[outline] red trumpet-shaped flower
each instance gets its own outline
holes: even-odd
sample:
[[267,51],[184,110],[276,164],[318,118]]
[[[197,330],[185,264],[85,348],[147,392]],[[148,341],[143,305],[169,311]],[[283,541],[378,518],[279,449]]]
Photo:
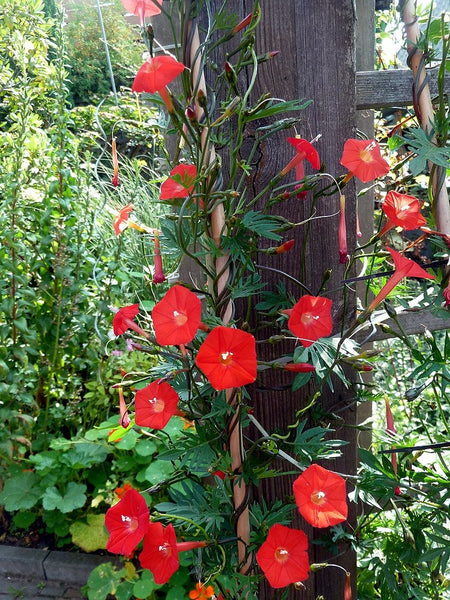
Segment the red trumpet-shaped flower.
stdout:
[[130,213],[134,210],[134,206],[131,202],[125,206],[121,208],[118,215],[114,218],[113,224],[116,235],[119,235],[122,231],[126,229],[128,225],[128,220]]
[[339,263],[343,264],[347,263],[348,259],[348,252],[347,241],[346,226],[345,203],[345,197],[342,193],[340,196],[340,208],[339,225],[338,232],[339,254]]
[[105,526],[109,534],[109,538],[106,547],[109,552],[131,556],[137,546],[143,538],[147,531],[149,526],[149,512],[147,504],[143,496],[136,489],[132,488],[126,491],[119,502],[107,510],[105,518]]
[[283,365],[283,369],[287,371],[298,373],[306,373],[311,372],[315,370],[315,366],[311,364],[307,363],[287,363]]
[[[386,432],[390,435],[394,437],[397,433],[397,431],[395,427],[394,420],[393,416],[388,397],[385,396],[386,422]],[[397,474],[397,456],[396,452],[391,454],[391,459],[394,473]]]
[[305,519],[309,523],[315,527],[322,528],[335,525],[347,519],[348,512],[345,482],[341,476],[326,469],[318,465],[313,464],[300,475],[293,484],[293,489],[296,503],[300,513]]
[[388,218],[388,221],[378,235],[380,237],[394,227],[400,227],[405,230],[414,230],[426,225],[426,220],[420,212],[421,208],[420,201],[415,197],[405,194],[398,193],[394,191],[389,191],[382,205],[382,209]]
[[309,563],[307,551],[308,545],[307,537],[303,531],[289,528],[280,524],[276,524],[271,527],[267,538],[256,554],[256,559],[258,563],[269,583],[274,588],[281,588],[294,583],[307,579],[309,571]]
[[388,295],[400,282],[403,278],[407,277],[431,279],[435,279],[435,277],[427,272],[415,262],[402,256],[403,255],[388,247],[387,248],[393,259],[395,267],[395,272],[393,274],[367,308],[367,312],[372,312]]
[[123,390],[120,386],[118,389],[119,397],[119,408],[120,416],[119,423],[122,427],[127,428],[130,424],[130,418],[128,414],[128,410],[124,398]]
[[132,92],[138,92],[159,93],[167,108],[170,114],[174,111],[173,103],[166,85],[174,79],[185,69],[184,65],[169,55],[163,55],[150,58],[143,64],[136,75],[135,79],[132,86]]
[[135,397],[135,421],[136,425],[161,430],[167,425],[172,416],[179,414],[184,414],[177,410],[179,397],[175,390],[166,382],[158,380],[136,392]]
[[139,312],[139,304],[135,304],[123,307],[117,311],[113,318],[113,331],[116,336],[122,335],[129,329],[133,330],[144,337],[148,338],[148,334],[133,320]]
[[175,285],[169,289],[161,301],[156,304],[152,311],[152,317],[157,343],[163,346],[168,345],[179,345],[189,343],[195,336],[200,324],[201,314],[201,301],[195,293],[180,285]]
[[348,139],[345,143],[340,163],[347,168],[350,173],[345,179],[347,182],[353,174],[363,182],[368,182],[388,173],[390,169],[389,165],[381,155],[379,144],[374,140],[366,140]]
[[208,335],[200,347],[195,361],[197,366],[206,376],[214,389],[221,390],[245,385],[255,381],[257,368],[255,338],[250,334],[241,330],[217,325]]
[[450,282],[444,289],[443,291],[444,305],[446,307],[450,306]]
[[163,270],[163,266],[162,257],[160,249],[160,241],[159,236],[160,232],[154,228],[153,232],[154,250],[154,268],[153,283],[156,284],[163,283],[166,278]]
[[[296,149],[297,154],[286,166],[281,172],[282,176],[286,175],[294,166],[296,170],[296,180],[299,181],[303,179],[305,175],[304,168],[304,160],[307,160],[316,170],[320,169],[320,161],[318,153],[312,144],[306,140],[298,137],[293,138],[288,138],[287,141]],[[300,192],[297,196],[302,198],[306,197],[306,192]]]
[[179,164],[171,171],[169,176],[163,183],[161,187],[160,199],[165,200],[177,198],[185,198],[192,192],[197,172],[195,165]]
[[[116,138],[113,138],[112,141],[112,151],[111,149],[112,155],[113,173],[112,184],[116,188],[119,184],[119,166],[117,152]],[[133,205],[130,206],[133,208]],[[127,217],[128,219],[128,214]]]
[[304,347],[308,347],[319,338],[330,335],[332,331],[332,322],[331,313],[332,301],[326,298],[319,296],[315,297],[306,295],[299,300],[289,312],[288,328],[293,334],[297,336]]
[[145,17],[150,17],[158,14],[161,12],[161,8],[157,5],[163,0],[157,0],[156,2],[153,0],[121,0],[122,4],[127,11],[139,17],[141,27],[145,26]]
[[188,551],[200,547],[204,547],[208,544],[204,541],[194,542],[177,542],[175,531],[171,523],[165,529],[161,523],[155,522],[149,524],[148,531],[144,538],[143,549],[139,556],[139,560],[142,567],[151,571],[154,577],[155,583],[160,584],[166,583],[170,578],[179,568],[179,562],[178,553],[182,551]]

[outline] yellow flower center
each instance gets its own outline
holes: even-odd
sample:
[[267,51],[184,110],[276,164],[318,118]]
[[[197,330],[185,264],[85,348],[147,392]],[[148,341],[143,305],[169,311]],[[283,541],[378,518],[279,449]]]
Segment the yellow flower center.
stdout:
[[154,413],[159,413],[163,411],[165,407],[165,405],[164,400],[155,397],[153,398],[148,400],[149,403],[153,405],[153,409]]
[[223,365],[227,366],[228,365],[232,362],[233,358],[233,353],[228,351],[220,354],[220,361]]
[[311,501],[315,504],[319,506],[325,503],[326,499],[326,495],[323,491],[319,491],[312,494],[311,495]]
[[182,326],[186,323],[188,319],[186,314],[175,311],[177,310],[173,311],[173,315],[175,323],[178,326]]
[[375,148],[375,144],[376,143],[372,142],[370,144],[363,149],[360,153],[360,157],[364,162],[369,163],[373,161],[373,157],[371,151]]
[[289,556],[289,552],[283,547],[278,547],[275,552],[275,558],[278,562],[282,564],[286,562],[288,560]]

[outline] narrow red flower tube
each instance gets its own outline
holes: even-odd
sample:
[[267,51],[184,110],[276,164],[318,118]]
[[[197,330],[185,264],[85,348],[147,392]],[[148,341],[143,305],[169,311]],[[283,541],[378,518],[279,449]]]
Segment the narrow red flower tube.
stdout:
[[413,196],[399,193],[394,191],[389,191],[382,205],[382,209],[388,218],[388,221],[376,237],[380,237],[390,230],[395,227],[400,227],[405,230],[411,230],[418,229],[427,223],[426,219],[422,216],[420,201]]
[[[304,178],[304,168],[303,161],[306,159],[316,170],[320,169],[320,161],[318,153],[312,144],[306,140],[298,137],[293,138],[288,138],[287,141],[296,149],[297,154],[286,166],[280,173],[281,176],[285,176],[294,166],[296,170],[296,180],[299,181]],[[306,192],[301,192],[297,195],[300,199],[306,197]]]
[[130,203],[120,209],[119,214],[115,218],[113,222],[114,229],[117,236],[124,230],[127,228],[128,224],[127,222],[130,214],[134,208],[134,204]]
[[257,367],[255,338],[250,334],[238,329],[221,326],[216,326],[208,335],[200,347],[195,360],[197,367],[203,372],[214,389],[221,390],[242,386],[251,383],[256,380]]
[[275,524],[270,529],[267,538],[258,551],[256,555],[256,559],[258,564],[262,570],[272,588],[281,588],[294,583],[302,581],[308,578],[309,570],[309,563],[307,551],[308,547],[308,542],[306,534],[303,531],[287,527],[280,524]]
[[347,168],[349,172],[344,181],[348,181],[353,175],[365,183],[387,174],[390,169],[389,165],[386,160],[382,157],[379,145],[375,140],[368,140],[348,139],[344,145],[343,152],[340,163]]
[[116,336],[123,335],[129,328],[146,338],[150,336],[133,320],[139,312],[139,304],[134,304],[123,307],[117,311],[113,318],[113,331]]
[[[155,1],[151,0],[121,0],[122,4],[127,11],[139,17],[141,27],[145,26],[145,17],[150,17],[161,13],[161,9]],[[158,0],[159,3],[163,0]]]
[[105,526],[109,534],[109,536],[106,548],[109,552],[130,556],[143,538],[147,531],[149,526],[149,510],[146,502],[143,496],[132,487],[125,492],[119,502],[107,510],[105,518]]
[[346,520],[348,512],[345,481],[341,476],[313,463],[294,481],[293,488],[296,503],[300,513],[306,521],[315,527],[320,528],[332,526]]
[[154,229],[153,231],[154,251],[154,268],[153,283],[156,284],[163,283],[166,278],[163,269],[162,254],[161,256],[160,246],[159,231]]
[[169,384],[158,379],[142,389],[138,390],[135,395],[135,423],[139,426],[162,430],[173,416],[179,414],[185,414],[177,410],[179,398],[178,394]]
[[119,423],[122,427],[127,428],[130,424],[131,421],[129,416],[127,407],[125,401],[122,387],[118,387],[119,399],[119,406],[120,416]]
[[350,572],[346,572],[346,578],[344,588],[344,595],[343,600],[352,600],[351,576]]
[[[386,431],[389,435],[394,436],[397,434],[397,431],[394,424],[394,420],[389,400],[386,395],[384,399],[385,400],[386,418]],[[393,469],[395,474],[397,474],[397,454],[392,452],[391,458]]]
[[242,20],[233,28],[232,33],[235,34],[237,33],[249,25],[253,17],[253,12],[249,14]]
[[311,372],[315,370],[315,366],[311,364],[307,363],[287,363],[283,365],[283,369],[287,371],[298,373],[306,373]]
[[207,546],[207,542],[202,541],[196,542],[183,542],[177,543],[175,531],[171,523],[165,529],[160,522],[154,522],[149,524],[148,530],[144,538],[143,549],[139,556],[139,560],[142,567],[151,571],[154,577],[155,583],[160,584],[166,583],[170,578],[179,568],[179,563],[178,552],[185,551]]
[[132,87],[133,92],[159,93],[167,108],[170,114],[174,111],[173,103],[167,88],[167,84],[177,77],[185,68],[185,66],[169,55],[164,55],[149,58],[141,67],[136,75]]
[[[112,138],[112,143],[111,154],[112,158],[113,172],[112,185],[116,188],[119,184],[119,166],[117,152],[116,138]],[[133,205],[130,206],[133,208]],[[127,217],[128,219],[128,214]]]
[[177,345],[186,344],[193,340],[199,328],[201,319],[201,302],[197,295],[183,286],[177,284],[169,289],[161,301],[156,304],[152,311],[152,317],[157,343],[163,346],[168,345]]
[[295,304],[290,313],[288,323],[288,328],[294,335],[298,337],[301,343],[305,347],[310,347],[317,339],[330,335],[332,331],[332,319],[331,314],[332,300],[319,296],[316,297],[305,295]]
[[395,272],[386,283],[377,295],[372,301],[366,310],[369,313],[374,311],[375,309],[388,295],[400,282],[403,278],[407,277],[431,279],[435,279],[435,276],[428,273],[413,260],[405,258],[401,254],[390,248],[386,246],[386,248],[391,255],[395,266]]
[[450,306],[450,282],[444,289],[443,291],[444,305],[446,307]]
[[185,198],[190,195],[194,187],[194,183],[197,173],[196,165],[180,164],[173,169],[171,171],[168,178],[163,183],[161,187],[160,200],[166,200],[178,198]]
[[347,263],[348,259],[348,252],[347,241],[346,226],[345,203],[345,195],[340,194],[340,204],[339,227],[338,231],[339,253],[339,263],[343,264]]

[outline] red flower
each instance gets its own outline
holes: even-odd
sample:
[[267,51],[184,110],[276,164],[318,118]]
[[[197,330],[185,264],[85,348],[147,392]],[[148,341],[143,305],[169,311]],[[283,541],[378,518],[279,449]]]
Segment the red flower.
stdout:
[[351,578],[351,574],[348,572],[346,572],[346,579],[344,589],[344,599],[342,600],[352,600],[352,595]]
[[[281,172],[282,176],[286,175],[294,166],[296,170],[296,180],[298,181],[303,180],[305,175],[304,168],[304,160],[306,159],[316,170],[320,169],[320,161],[318,153],[312,144],[306,140],[298,137],[293,138],[288,138],[287,141],[296,149],[297,154]],[[302,198],[306,197],[306,192],[299,192],[298,197]]]
[[130,214],[134,208],[134,204],[130,203],[120,209],[119,214],[114,218],[113,224],[116,235],[119,235],[123,230],[127,228],[128,224],[127,222]]
[[348,512],[346,497],[346,488],[344,479],[339,475],[328,470],[318,465],[313,464],[300,475],[293,484],[293,489],[296,502],[300,513],[305,519],[309,523],[315,527],[321,528],[331,526],[346,520]]
[[149,338],[148,334],[136,323],[133,320],[139,311],[139,304],[135,304],[123,307],[117,311],[113,318],[113,331],[116,336],[124,334],[128,329],[132,329],[144,337]]
[[308,542],[306,535],[303,531],[289,528],[280,524],[276,524],[271,527],[267,538],[256,554],[256,559],[258,563],[269,583],[274,588],[280,588],[307,579],[309,571],[309,564],[307,552]]
[[288,322],[288,327],[291,332],[298,337],[304,347],[308,347],[319,338],[330,335],[332,331],[332,323],[331,312],[332,300],[319,296],[316,297],[305,295],[297,302],[291,310]]
[[255,338],[250,334],[241,330],[218,325],[208,335],[200,347],[195,361],[197,366],[203,371],[214,389],[219,390],[242,386],[255,381],[257,367]]
[[185,69],[184,65],[169,55],[163,55],[150,58],[141,66],[136,76],[132,86],[132,92],[138,92],[159,93],[170,113],[174,110],[173,104],[166,86],[174,79]]
[[118,389],[119,397],[119,404],[120,418],[119,423],[122,427],[126,429],[130,424],[130,419],[124,397],[123,390],[120,386]]
[[119,184],[119,166],[117,154],[116,138],[112,138],[112,156],[113,172],[112,185],[116,188]]
[[306,373],[311,372],[315,370],[315,366],[311,364],[307,363],[287,363],[283,365],[284,369],[291,372],[302,373]]
[[144,538],[143,550],[139,556],[139,560],[142,567],[150,570],[154,577],[155,583],[160,584],[166,583],[179,566],[178,552],[186,551],[206,546],[206,542],[185,542],[177,543],[175,531],[171,523],[164,529],[161,523],[156,522],[149,524],[148,531]]
[[[386,395],[385,398],[386,420],[386,432],[393,437],[398,433],[395,427],[394,420],[393,416],[388,397]],[[393,468],[394,473],[397,474],[397,454],[392,452],[391,456],[391,460]]]
[[341,194],[340,197],[340,213],[338,234],[339,252],[339,263],[343,264],[347,263],[348,259],[347,237],[346,232],[345,200],[345,195]]
[[177,345],[189,343],[194,338],[199,327],[201,316],[201,301],[195,293],[180,285],[175,285],[170,288],[161,301],[156,304],[152,311],[152,317],[157,343],[163,346],[168,345]]
[[[378,143],[374,140],[366,140],[348,139],[345,143],[340,163],[347,168],[351,174],[355,176],[363,182],[368,182],[372,180],[388,173],[390,169],[389,165],[386,160],[382,158]],[[346,177],[347,181],[350,178]]]
[[426,219],[420,214],[421,205],[418,199],[410,195],[398,193],[394,191],[390,191],[386,196],[385,200],[382,205],[382,208],[389,220],[378,235],[380,237],[389,230],[395,227],[400,227],[406,230],[414,230],[426,225]]
[[450,282],[443,291],[444,305],[446,307],[448,307],[450,304]]
[[135,393],[135,421],[136,425],[161,430],[166,426],[172,416],[176,414],[179,398],[177,393],[168,383],[157,380]]
[[191,193],[194,187],[194,182],[197,172],[196,165],[179,164],[171,171],[169,176],[163,183],[161,187],[160,200],[166,200],[176,198],[185,198]]
[[[144,26],[145,17],[150,17],[160,13],[161,11],[157,3],[152,0],[121,0],[124,7],[127,11],[139,17],[141,26]],[[162,2],[162,0],[157,0],[158,2]]]
[[154,270],[153,283],[156,284],[162,283],[166,280],[163,268],[162,257],[160,247],[159,230],[153,230],[154,252]]
[[402,256],[401,254],[388,247],[387,248],[393,259],[395,267],[395,272],[390,278],[367,308],[367,312],[372,312],[387,296],[398,284],[404,277],[424,278],[429,279],[434,279],[436,278],[428,273],[415,262]]
[[147,504],[142,495],[136,490],[131,488],[124,493],[120,501],[108,510],[105,517],[105,526],[110,535],[106,547],[109,552],[121,554],[127,556],[131,555],[148,530],[149,524],[149,512]]
[[196,585],[195,589],[189,592],[189,599],[194,600],[206,600],[215,597],[215,592],[214,587],[210,585],[206,587],[199,581]]

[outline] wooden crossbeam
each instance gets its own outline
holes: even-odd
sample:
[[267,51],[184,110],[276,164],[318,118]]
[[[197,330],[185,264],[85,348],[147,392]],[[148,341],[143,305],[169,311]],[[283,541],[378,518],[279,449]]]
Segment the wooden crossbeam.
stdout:
[[[391,70],[373,71],[360,71],[356,72],[356,107],[358,110],[367,109],[383,109],[381,108],[412,106],[412,91],[413,77],[410,69],[389,69]],[[431,96],[436,97],[438,92],[437,83],[437,69],[429,69],[428,72]],[[450,77],[447,72],[445,79],[445,93],[450,96]]]

